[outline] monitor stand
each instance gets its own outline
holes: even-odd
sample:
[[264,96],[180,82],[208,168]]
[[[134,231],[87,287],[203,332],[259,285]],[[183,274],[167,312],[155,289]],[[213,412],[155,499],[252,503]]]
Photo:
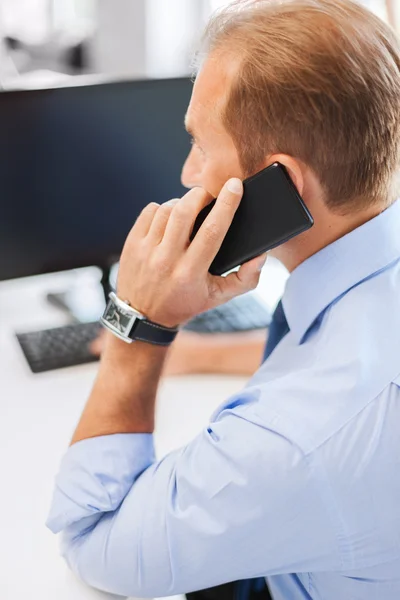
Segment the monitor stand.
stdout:
[[112,267],[108,266],[100,266],[101,272],[101,278],[98,284],[84,285],[77,287],[72,287],[63,292],[53,293],[48,293],[46,297],[47,301],[53,306],[57,307],[67,314],[71,321],[77,323],[81,322],[83,323],[97,321],[103,313],[109,294],[112,289],[110,278]]

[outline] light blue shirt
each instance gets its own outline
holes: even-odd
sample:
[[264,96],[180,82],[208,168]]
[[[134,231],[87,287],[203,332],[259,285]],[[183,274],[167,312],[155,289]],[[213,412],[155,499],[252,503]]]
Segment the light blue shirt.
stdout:
[[81,441],[69,449],[61,465],[48,524],[53,533],[63,531],[62,552],[70,567],[90,585],[122,595],[153,597],[183,593],[239,579],[266,576],[275,600],[393,600],[400,597],[400,200],[383,213],[303,262],[289,277],[282,301],[291,330],[240,393],[228,399],[213,415],[208,426],[190,444],[156,462],[151,434],[119,434]]

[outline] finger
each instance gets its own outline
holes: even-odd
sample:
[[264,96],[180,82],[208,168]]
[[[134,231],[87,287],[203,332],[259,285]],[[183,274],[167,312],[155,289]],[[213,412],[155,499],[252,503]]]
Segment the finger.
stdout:
[[154,217],[160,205],[158,203],[152,202],[145,207],[140,214],[132,228],[132,233],[137,236],[141,237],[141,238],[146,236],[149,230]]
[[173,199],[160,205],[153,219],[146,237],[148,241],[154,245],[159,244],[162,240],[164,235],[165,229],[169,219],[174,206],[180,199]]
[[208,269],[216,255],[232,222],[235,213],[239,205],[243,192],[243,184],[239,179],[235,178],[229,180],[222,189],[213,208],[203,223],[189,247],[185,258],[185,262],[188,269],[205,267],[208,271]]
[[200,211],[212,200],[212,196],[202,188],[195,187],[185,194],[175,206],[168,221],[164,235],[163,243],[172,251],[176,253],[181,253],[187,247],[194,223]]
[[213,278],[218,290],[217,294],[222,301],[227,301],[237,296],[250,291],[256,288],[259,282],[261,271],[267,259],[267,253],[263,254],[243,264],[237,272],[232,273],[225,277],[217,277]]

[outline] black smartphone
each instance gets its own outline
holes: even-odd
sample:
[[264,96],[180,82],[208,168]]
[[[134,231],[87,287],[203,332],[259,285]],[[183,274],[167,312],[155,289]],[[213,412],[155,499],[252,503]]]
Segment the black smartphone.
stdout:
[[[221,275],[267,251],[285,242],[291,238],[309,229],[313,224],[313,219],[291,179],[285,167],[279,163],[275,163],[243,181],[244,193],[231,225],[215,258],[210,267],[209,272],[214,275]],[[195,222],[190,238],[191,242],[215,204],[215,199],[200,212]]]

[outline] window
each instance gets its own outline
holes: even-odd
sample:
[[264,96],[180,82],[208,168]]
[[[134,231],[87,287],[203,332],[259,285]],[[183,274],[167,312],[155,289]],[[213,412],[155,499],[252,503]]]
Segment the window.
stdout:
[[[358,0],[385,21],[389,21],[394,26],[400,29],[400,4],[399,0]],[[209,0],[210,11],[214,11],[223,6],[229,4],[229,0]]]
[[52,31],[72,31],[81,30],[93,23],[95,12],[95,0],[0,0],[0,20],[2,33],[20,38],[27,42],[35,43],[43,41]]

